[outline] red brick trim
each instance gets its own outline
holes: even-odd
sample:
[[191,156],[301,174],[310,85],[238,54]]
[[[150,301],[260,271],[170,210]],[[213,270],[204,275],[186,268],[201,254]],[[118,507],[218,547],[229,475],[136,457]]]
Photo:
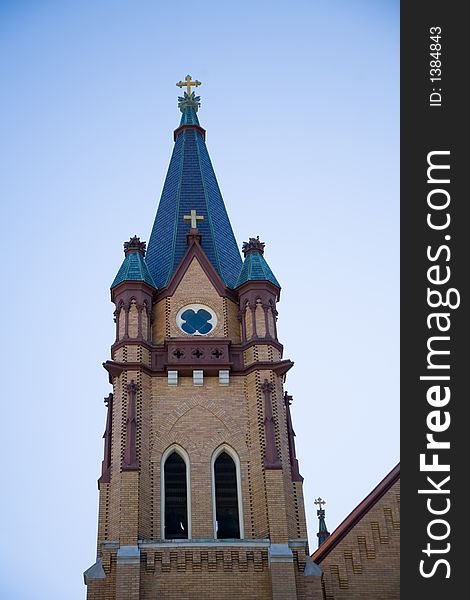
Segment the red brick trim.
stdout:
[[238,296],[236,292],[227,288],[216,270],[206,255],[204,251],[195,237],[193,237],[186,252],[172,276],[168,285],[157,292],[156,299],[158,301],[166,297],[173,295],[191,263],[193,258],[197,258],[203,270],[220,296],[225,297],[237,303],[238,303]]
[[217,364],[214,360],[213,364],[205,362],[198,363],[196,362],[186,365],[169,365],[165,359],[159,371],[139,362],[121,362],[109,360],[101,364],[109,375],[109,383],[112,384],[114,377],[118,377],[125,371],[141,371],[151,376],[160,377],[167,376],[167,369],[172,368],[177,370],[186,375],[190,374],[194,368],[205,370],[206,375],[216,375],[219,369],[229,368],[233,375],[247,375],[255,371],[270,370],[279,376],[283,376],[295,364],[288,359],[274,362],[266,361],[259,361],[252,363],[246,367],[238,366],[238,369],[232,361]]
[[204,141],[206,138],[206,130],[199,126],[194,124],[187,124],[179,127],[175,130],[174,131],[174,141],[176,141],[177,137],[186,130],[195,130],[202,134]]

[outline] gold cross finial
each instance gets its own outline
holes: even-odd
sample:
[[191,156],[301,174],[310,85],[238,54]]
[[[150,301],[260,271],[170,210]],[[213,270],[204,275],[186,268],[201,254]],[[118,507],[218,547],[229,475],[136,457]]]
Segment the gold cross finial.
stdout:
[[318,499],[314,501],[314,504],[319,506],[319,509],[322,510],[322,505],[325,505],[326,503],[320,496]]
[[197,216],[197,211],[193,209],[193,210],[189,211],[192,213],[190,215],[186,215],[182,218],[186,221],[191,221],[191,229],[196,229],[197,227],[197,221],[203,221],[205,217],[198,215]]
[[197,87],[201,85],[201,82],[197,80],[192,80],[191,76],[187,74],[184,81],[179,81],[176,85],[181,88],[185,87],[186,85],[188,95],[192,94],[191,93],[191,88],[192,86]]

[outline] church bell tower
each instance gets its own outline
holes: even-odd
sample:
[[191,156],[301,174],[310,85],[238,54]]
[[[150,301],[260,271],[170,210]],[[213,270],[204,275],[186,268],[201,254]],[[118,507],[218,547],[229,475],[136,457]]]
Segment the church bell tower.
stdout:
[[285,376],[294,363],[283,357],[283,347],[277,336],[277,307],[281,287],[263,255],[265,244],[255,236],[243,244],[243,259],[236,242],[205,143],[205,131],[198,122],[200,99],[191,88],[201,84],[188,76],[176,85],[186,90],[178,102],[182,120],[174,133],[174,148],[148,245],[135,236],[124,244],[124,260],[111,286],[116,332],[110,359],[104,363],[113,390],[106,400],[107,414],[99,498],[97,561],[84,573],[88,600],[303,599],[308,597],[304,569],[308,550],[302,486],[294,443],[294,434],[290,412],[291,397],[284,390]]

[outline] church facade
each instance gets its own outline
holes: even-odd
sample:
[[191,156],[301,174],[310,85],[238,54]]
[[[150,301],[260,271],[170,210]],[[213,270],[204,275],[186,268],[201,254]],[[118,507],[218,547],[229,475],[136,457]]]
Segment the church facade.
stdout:
[[191,88],[200,84],[189,77],[178,85],[187,89],[179,100],[182,121],[174,132],[174,148],[148,246],[135,236],[124,244],[125,258],[110,289],[115,308],[116,337],[105,365],[113,391],[108,397],[102,473],[99,482],[99,507],[97,561],[84,573],[88,600],[189,599],[311,599],[313,580],[317,588],[319,577],[310,577],[307,570],[317,567],[309,560],[301,474],[296,456],[290,406],[292,399],[284,388],[286,375],[294,363],[285,357],[276,327],[280,285],[264,257],[264,243],[255,237],[244,243],[240,254],[205,144],[205,131],[198,121],[199,98]]

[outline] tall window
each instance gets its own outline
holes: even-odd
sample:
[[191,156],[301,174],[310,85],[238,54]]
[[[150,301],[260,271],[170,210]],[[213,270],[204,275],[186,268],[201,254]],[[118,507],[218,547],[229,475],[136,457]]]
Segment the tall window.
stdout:
[[186,463],[178,453],[174,452],[167,457],[164,466],[164,503],[165,507],[164,524],[164,534],[165,539],[188,539],[188,514]]
[[216,516],[216,533],[218,539],[236,538],[240,538],[240,528],[237,481],[237,474],[235,462],[227,452],[222,451],[215,460],[214,467],[215,502]]

